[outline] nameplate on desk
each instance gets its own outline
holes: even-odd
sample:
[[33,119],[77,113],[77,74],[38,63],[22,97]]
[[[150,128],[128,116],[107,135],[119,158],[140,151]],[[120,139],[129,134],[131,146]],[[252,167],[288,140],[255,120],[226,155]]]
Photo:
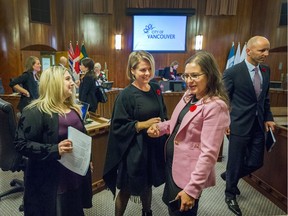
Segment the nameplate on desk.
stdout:
[[85,123],[85,127],[87,128],[90,127],[88,128],[97,126],[101,125],[101,123],[93,120],[89,118],[86,119],[87,123]]

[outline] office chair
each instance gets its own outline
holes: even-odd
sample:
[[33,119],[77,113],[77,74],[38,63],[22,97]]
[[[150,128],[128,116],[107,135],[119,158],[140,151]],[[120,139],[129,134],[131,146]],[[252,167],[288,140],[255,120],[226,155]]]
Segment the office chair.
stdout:
[[[10,103],[0,98],[0,117],[1,121],[0,128],[0,168],[4,171],[13,171],[11,172],[20,171],[24,171],[25,167],[25,164],[28,160],[15,150],[14,143],[13,144],[17,124],[13,107]],[[5,196],[18,192],[24,191],[24,181],[16,179],[14,179],[9,183],[13,188],[7,191],[0,194],[0,199]],[[19,208],[20,211],[23,211],[23,204]]]

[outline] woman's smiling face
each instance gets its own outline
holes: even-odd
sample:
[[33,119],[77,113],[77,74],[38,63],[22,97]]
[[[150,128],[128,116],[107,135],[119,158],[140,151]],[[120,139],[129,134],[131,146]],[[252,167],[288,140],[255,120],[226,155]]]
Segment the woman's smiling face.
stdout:
[[199,99],[206,95],[207,91],[207,77],[202,71],[200,66],[194,62],[190,62],[192,63],[188,63],[185,68],[185,74],[190,75],[192,75],[185,78],[185,80],[186,84],[188,89],[189,89],[190,93],[196,95],[197,98]]

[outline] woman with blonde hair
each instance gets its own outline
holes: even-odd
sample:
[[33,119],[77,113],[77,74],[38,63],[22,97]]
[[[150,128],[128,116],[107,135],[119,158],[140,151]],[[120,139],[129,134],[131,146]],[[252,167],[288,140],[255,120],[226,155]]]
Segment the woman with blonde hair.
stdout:
[[152,216],[151,204],[152,200],[152,185],[156,187],[164,183],[164,147],[165,137],[155,138],[148,137],[146,131],[152,124],[166,119],[166,108],[159,85],[149,81],[154,77],[155,71],[155,65],[153,56],[149,53],[144,51],[135,51],[130,54],[127,65],[126,74],[131,83],[120,93],[115,102],[112,115],[104,173],[104,179],[107,186],[115,196],[116,194],[116,187],[120,190],[117,196],[115,204],[115,216],[123,216],[130,197],[136,202],[138,201],[142,203],[142,216]]
[[20,119],[14,142],[17,150],[26,157],[28,158],[28,162],[25,175],[24,211],[25,215],[42,215],[46,216],[57,215],[72,215],[79,216],[84,215],[83,208],[90,208],[92,204],[91,172],[89,168],[85,176],[81,176],[72,172],[60,164],[58,161],[64,154],[69,154],[73,152],[73,144],[68,138],[68,127],[71,126],[85,133],[85,129],[81,115],[80,107],[75,102],[75,85],[69,72],[60,66],[53,66],[44,71],[41,76],[39,86],[39,98],[35,100],[24,109]]

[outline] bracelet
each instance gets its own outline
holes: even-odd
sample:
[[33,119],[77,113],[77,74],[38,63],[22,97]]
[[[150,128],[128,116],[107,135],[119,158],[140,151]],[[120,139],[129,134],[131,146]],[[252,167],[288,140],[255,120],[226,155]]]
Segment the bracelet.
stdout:
[[141,132],[140,131],[138,125],[138,120],[135,124],[135,128],[137,133]]

